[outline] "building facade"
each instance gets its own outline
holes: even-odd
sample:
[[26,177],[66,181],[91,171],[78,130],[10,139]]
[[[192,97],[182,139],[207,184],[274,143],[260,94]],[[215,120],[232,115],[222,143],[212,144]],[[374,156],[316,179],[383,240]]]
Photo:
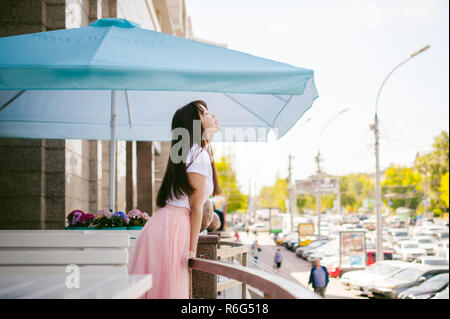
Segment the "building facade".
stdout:
[[[0,229],[62,229],[66,224],[66,216],[76,208],[94,214],[98,209],[109,208],[110,142],[102,140],[64,140],[12,139],[0,138]],[[183,0],[32,0],[24,1],[0,0],[0,37],[9,36],[68,28],[83,27],[100,18],[118,17],[128,19],[141,25],[141,27],[182,37],[193,38],[192,28]],[[171,142],[118,141],[116,159],[116,210],[125,211],[136,208],[151,214],[156,210],[155,197],[166,168]]]

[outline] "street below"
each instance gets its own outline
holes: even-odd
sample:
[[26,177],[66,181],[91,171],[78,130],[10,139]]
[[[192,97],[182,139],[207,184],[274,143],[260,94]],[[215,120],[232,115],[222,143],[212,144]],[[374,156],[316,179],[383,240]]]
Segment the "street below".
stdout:
[[[261,247],[261,251],[258,263],[262,263],[264,268],[274,270],[280,273],[284,277],[297,282],[306,287],[313,290],[312,286],[308,286],[309,275],[312,267],[310,263],[296,256],[295,253],[288,250],[282,246],[277,246],[276,244],[267,232],[258,232],[256,237],[253,233],[239,232],[239,236],[242,243],[250,246],[257,239]],[[341,283],[339,278],[334,278],[330,277],[329,283],[326,291],[325,298],[330,299],[367,299],[367,297],[360,296],[356,291],[347,290]],[[274,258],[277,247],[280,247],[283,261],[280,269],[273,269]],[[249,249],[249,258],[252,258],[251,249]]]

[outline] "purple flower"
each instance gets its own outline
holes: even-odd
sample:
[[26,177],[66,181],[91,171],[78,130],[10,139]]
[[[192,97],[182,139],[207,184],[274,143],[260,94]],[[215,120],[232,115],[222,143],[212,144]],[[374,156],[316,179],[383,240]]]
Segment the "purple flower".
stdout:
[[126,216],[123,212],[119,211],[116,212],[112,215],[114,216],[118,216],[125,220],[126,220],[127,217]]

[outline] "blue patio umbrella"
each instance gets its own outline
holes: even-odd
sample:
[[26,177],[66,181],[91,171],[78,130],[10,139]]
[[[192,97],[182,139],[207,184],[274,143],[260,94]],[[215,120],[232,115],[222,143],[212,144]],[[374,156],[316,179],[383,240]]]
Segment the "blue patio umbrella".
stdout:
[[0,137],[51,139],[88,139],[111,140],[111,160],[110,207],[114,208],[115,140],[158,141],[171,141],[171,119],[176,109],[198,98],[206,101],[211,112],[215,114],[222,128],[219,141],[265,141],[269,130],[276,129],[278,138],[283,136],[311,106],[318,95],[314,82],[313,71],[258,57],[241,52],[141,28],[136,23],[123,19],[108,18],[99,20],[86,27],[45,32],[0,38]]

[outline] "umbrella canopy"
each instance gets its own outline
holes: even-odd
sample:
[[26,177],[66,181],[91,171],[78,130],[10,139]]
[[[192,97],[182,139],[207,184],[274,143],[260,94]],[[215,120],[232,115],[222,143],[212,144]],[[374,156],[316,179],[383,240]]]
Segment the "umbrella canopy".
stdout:
[[[118,140],[136,140],[169,141],[171,137],[171,119],[176,109],[196,99],[205,100],[211,112],[215,114],[222,128],[221,141],[239,140],[236,128],[256,128],[255,132],[266,132],[256,137],[258,141],[265,140],[268,129],[276,129],[279,137],[283,136],[311,106],[318,94],[314,82],[313,71],[228,49],[141,28],[136,24],[126,19],[99,19],[86,27],[45,32],[0,38],[0,136],[47,139],[109,139],[111,135],[111,116],[112,90],[117,90],[117,126],[116,135]],[[256,140],[252,133],[246,135],[246,140]]]
[[[84,28],[60,30],[0,38],[0,137],[51,139],[111,139],[110,160],[110,209],[115,209],[115,194],[116,140],[171,141],[171,120],[176,109],[194,100],[200,99],[207,102],[209,110],[214,113],[224,132],[221,136],[221,141],[266,141],[268,129],[276,129],[277,137],[283,136],[311,106],[318,96],[313,77],[313,71],[223,48],[141,28],[136,24],[124,19],[99,19]],[[256,130],[243,132],[238,128],[253,128]]]

